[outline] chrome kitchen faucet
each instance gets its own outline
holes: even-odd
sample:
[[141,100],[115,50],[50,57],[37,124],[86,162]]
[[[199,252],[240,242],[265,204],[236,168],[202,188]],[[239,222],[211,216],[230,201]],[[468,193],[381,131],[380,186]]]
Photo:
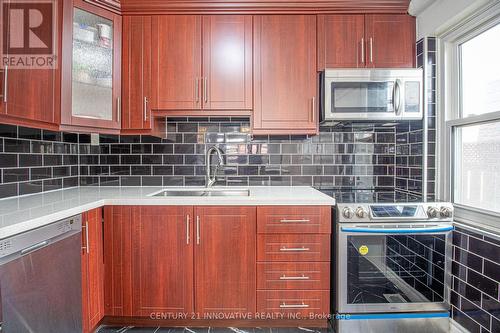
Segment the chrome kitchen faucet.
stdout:
[[[224,166],[223,151],[217,146],[212,146],[207,150],[206,155],[206,187],[209,188],[213,186],[216,182],[216,176],[218,171],[221,166]],[[212,174],[211,169],[211,157],[214,151],[215,152],[218,159],[217,163],[213,172]]]

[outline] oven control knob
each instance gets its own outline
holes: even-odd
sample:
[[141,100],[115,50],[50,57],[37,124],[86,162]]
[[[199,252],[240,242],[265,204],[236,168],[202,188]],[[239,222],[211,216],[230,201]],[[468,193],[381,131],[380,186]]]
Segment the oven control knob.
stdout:
[[452,209],[448,207],[441,207],[440,210],[440,216],[443,218],[448,218],[452,217]]
[[363,219],[363,218],[367,217],[368,213],[366,211],[363,207],[358,207],[356,210],[356,216],[361,219]]
[[354,213],[352,209],[348,207],[345,207],[342,212],[343,216],[348,219],[352,218],[354,215]]
[[431,218],[435,218],[437,217],[439,212],[437,208],[433,207],[429,207],[427,210],[428,217]]

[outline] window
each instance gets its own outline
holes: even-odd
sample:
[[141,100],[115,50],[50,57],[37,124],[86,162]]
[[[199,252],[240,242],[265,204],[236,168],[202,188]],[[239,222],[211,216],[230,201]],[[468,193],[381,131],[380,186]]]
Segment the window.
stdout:
[[500,24],[460,45],[461,71],[461,80],[462,92],[461,96],[462,114],[464,117],[484,114],[489,112],[500,111],[500,67],[499,63],[500,51]]
[[453,201],[459,210],[500,217],[500,64],[499,60],[500,50],[500,11],[498,16],[486,22],[478,22],[474,25],[462,27],[458,34],[445,46],[451,56],[445,60],[445,67],[449,74],[445,86],[447,118],[445,122],[448,137],[445,150],[450,158],[445,164],[445,171],[450,177],[447,199]]

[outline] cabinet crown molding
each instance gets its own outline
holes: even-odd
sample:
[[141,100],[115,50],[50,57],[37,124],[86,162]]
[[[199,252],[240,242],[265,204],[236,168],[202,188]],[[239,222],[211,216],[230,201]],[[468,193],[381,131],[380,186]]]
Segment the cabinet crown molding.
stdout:
[[407,13],[410,0],[299,0],[291,2],[284,0],[238,0],[240,1],[228,0],[121,0],[121,10],[123,14],[178,14],[183,13],[198,14],[217,13],[226,14],[230,13],[232,14],[251,13],[255,14],[274,13],[286,13],[291,14],[308,13],[312,14],[317,13]]

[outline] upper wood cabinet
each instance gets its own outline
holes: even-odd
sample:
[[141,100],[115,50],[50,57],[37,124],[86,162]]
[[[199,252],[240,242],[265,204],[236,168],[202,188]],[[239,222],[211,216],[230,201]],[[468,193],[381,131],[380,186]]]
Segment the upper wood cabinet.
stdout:
[[260,15],[254,17],[254,101],[253,134],[315,134],[318,130],[318,119],[316,107],[317,99],[316,43],[316,15]]
[[415,50],[416,37],[415,36],[415,18],[408,15],[388,15],[379,14],[375,15],[366,15],[365,24],[365,32],[367,39],[367,67],[389,68],[394,67],[414,67],[416,59]]
[[102,207],[83,213],[82,240],[82,298],[83,302],[82,306],[83,314],[83,332],[94,332],[94,330],[104,315],[104,276],[103,253],[102,213]]
[[325,68],[356,68],[365,66],[365,50],[364,15],[318,15],[318,23],[317,27],[318,39],[318,70],[322,70]]
[[318,15],[318,71],[327,68],[350,68],[365,67],[388,68],[415,67],[415,19],[409,15],[387,14],[368,14],[366,15]]
[[73,6],[65,7],[63,39],[63,60],[61,125],[84,128],[92,128],[92,130],[107,129],[120,130],[121,102],[121,39],[122,21],[121,16],[102,8],[97,7],[81,0],[73,0]]
[[[9,56],[9,54],[3,54],[3,45],[0,51],[2,62],[0,66],[0,122],[18,125],[48,129],[58,129],[60,118],[60,79],[61,73],[60,69],[61,61],[61,56],[57,60],[57,67],[54,69],[41,69],[19,68],[4,66],[3,61],[3,56]],[[63,3],[59,0],[57,11],[58,18],[63,12]],[[57,53],[60,55],[60,45],[55,42],[54,47],[58,49]],[[62,25],[62,21],[58,20],[58,31],[61,31]],[[1,25],[7,27],[12,26],[7,22]],[[3,33],[7,36],[10,32],[6,31]],[[60,39],[60,34],[58,34],[56,41]],[[11,16],[5,15],[7,19]]]
[[206,206],[195,207],[196,223],[195,258],[195,276],[196,304],[195,308],[198,313],[254,313],[256,305],[256,218],[256,207]]
[[168,16],[154,16],[152,20],[153,51],[152,66],[152,108],[162,110],[243,110],[252,108],[252,17],[247,15],[200,16],[192,15],[170,15]]
[[147,130],[151,129],[151,117],[149,100],[151,99],[151,16],[124,16],[123,18],[122,78],[122,130]]
[[153,16],[152,21],[152,90],[152,109],[183,110],[201,109],[201,99],[200,95],[201,77],[201,17],[192,15],[177,15],[173,16]]
[[246,15],[215,15],[213,16],[204,16],[202,20],[203,24],[203,83],[203,109],[220,109],[246,110],[252,109],[253,96],[252,91],[252,16]]

